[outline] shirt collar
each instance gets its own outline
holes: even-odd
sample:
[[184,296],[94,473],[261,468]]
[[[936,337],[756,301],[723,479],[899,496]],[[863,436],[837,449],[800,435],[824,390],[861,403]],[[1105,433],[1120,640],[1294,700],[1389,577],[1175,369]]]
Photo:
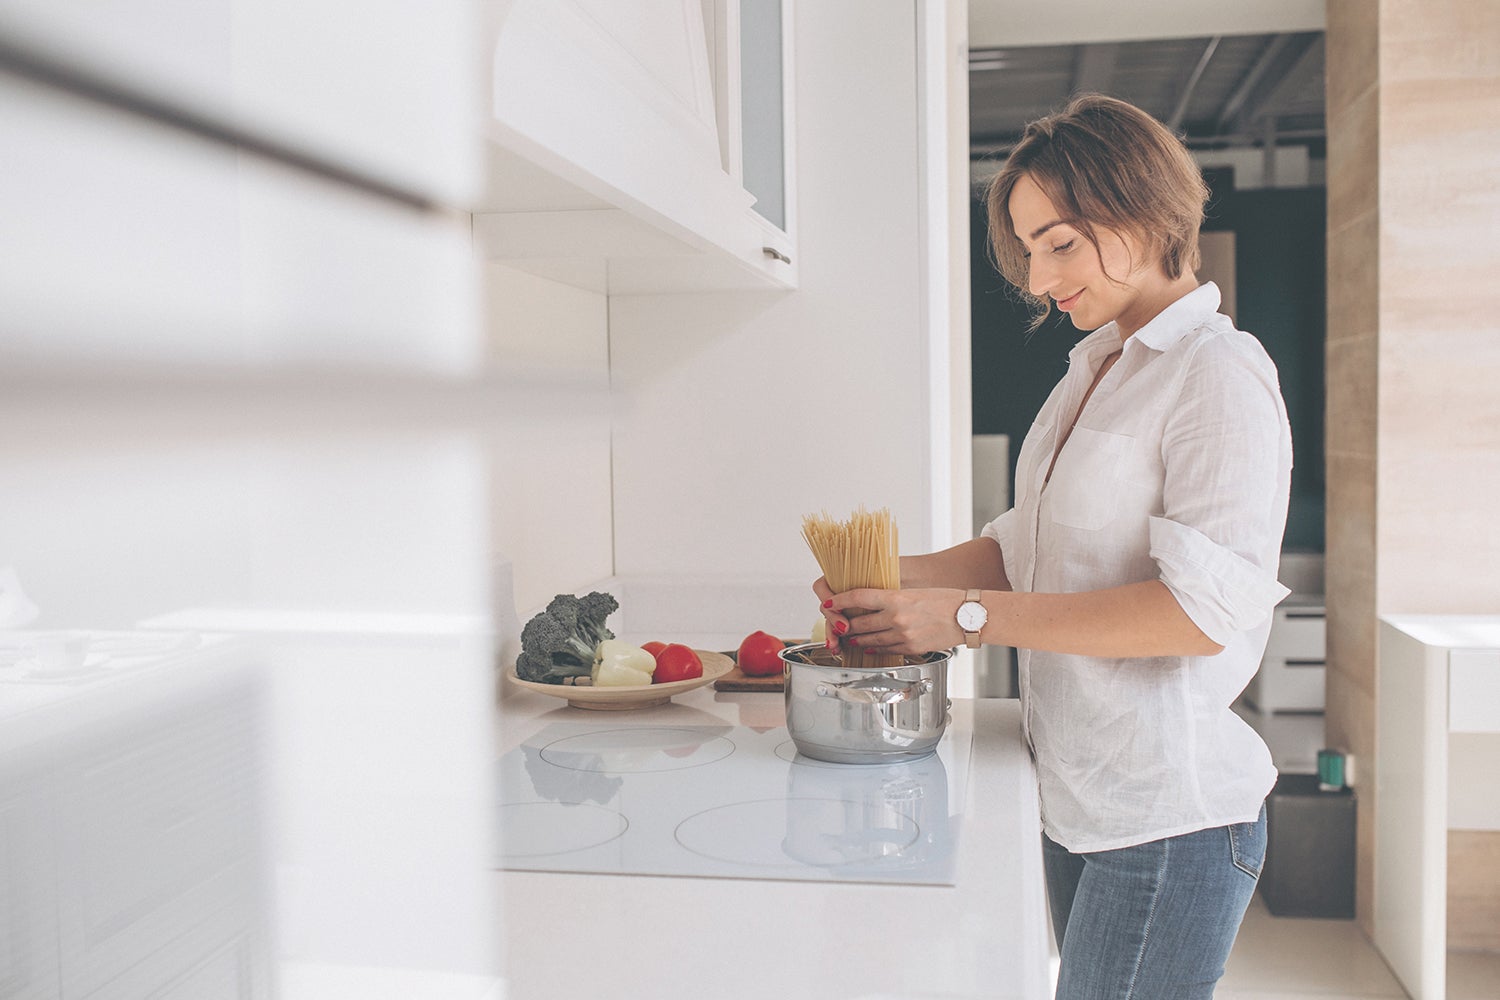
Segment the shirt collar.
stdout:
[[1165,351],[1217,312],[1221,302],[1221,294],[1216,284],[1209,281],[1183,296],[1169,305],[1130,338],[1155,351]]
[[[1211,316],[1217,313],[1221,300],[1221,294],[1216,284],[1209,281],[1183,296],[1169,305],[1138,331],[1126,344],[1135,341],[1148,348],[1159,351],[1165,351]],[[1121,348],[1118,325],[1113,320],[1091,333],[1076,344],[1069,353],[1070,364],[1081,358],[1091,358],[1097,354],[1108,354]]]
[[1082,359],[1091,359],[1097,355],[1107,354],[1120,349],[1120,341],[1118,327],[1112,320],[1080,340],[1069,352],[1069,360],[1070,366]]

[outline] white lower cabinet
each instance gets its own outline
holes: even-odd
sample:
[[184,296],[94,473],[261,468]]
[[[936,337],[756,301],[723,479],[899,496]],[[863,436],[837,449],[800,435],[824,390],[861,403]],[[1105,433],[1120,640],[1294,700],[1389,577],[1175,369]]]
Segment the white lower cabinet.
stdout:
[[0,760],[0,998],[7,1000],[52,1000],[59,996],[59,944],[56,933],[57,891],[50,842],[54,828],[52,795],[44,776],[12,757],[9,761]]
[[199,697],[166,699],[91,716],[83,726],[68,721],[71,708],[55,714],[44,738],[6,746],[8,757],[31,762],[27,774],[13,767],[0,774],[0,994],[6,1000],[132,1000],[163,995],[208,1000],[257,1000],[270,996],[269,953],[262,885],[255,706],[254,689],[240,678],[200,688]]
[[1415,1000],[1442,1000],[1447,994],[1448,954],[1461,941],[1495,941],[1494,907],[1461,906],[1450,895],[1454,875],[1476,887],[1496,882],[1500,867],[1483,855],[1471,855],[1463,872],[1450,872],[1450,837],[1459,829],[1472,836],[1500,836],[1500,801],[1493,776],[1500,765],[1500,711],[1494,706],[1500,693],[1500,617],[1475,615],[1386,615],[1379,623],[1379,664],[1374,735],[1374,784],[1372,940],[1406,991]]
[[1326,612],[1321,598],[1295,595],[1275,609],[1266,649],[1258,671],[1246,689],[1245,698],[1263,713],[1290,711],[1321,712],[1325,705],[1326,665]]

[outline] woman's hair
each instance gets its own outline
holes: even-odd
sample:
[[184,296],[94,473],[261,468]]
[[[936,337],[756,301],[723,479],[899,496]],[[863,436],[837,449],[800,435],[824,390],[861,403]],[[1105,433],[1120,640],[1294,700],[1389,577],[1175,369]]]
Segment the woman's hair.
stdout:
[[998,174],[989,184],[986,197],[992,251],[998,271],[1038,310],[1033,329],[1047,317],[1051,303],[1030,293],[1025,247],[1013,228],[1008,203],[1014,186],[1023,175],[1029,175],[1051,201],[1063,221],[1079,231],[1098,250],[1097,228],[1131,235],[1157,257],[1168,278],[1175,279],[1200,264],[1198,235],[1209,191],[1197,165],[1179,138],[1154,118],[1131,104],[1102,95],[1078,95],[1063,110],[1030,123]]

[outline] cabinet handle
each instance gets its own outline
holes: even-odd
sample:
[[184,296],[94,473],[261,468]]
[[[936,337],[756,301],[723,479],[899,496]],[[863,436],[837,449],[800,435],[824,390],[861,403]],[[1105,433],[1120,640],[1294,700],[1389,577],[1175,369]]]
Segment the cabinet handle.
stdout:
[[787,264],[791,264],[791,258],[776,248],[769,246],[763,246],[762,249],[764,254]]

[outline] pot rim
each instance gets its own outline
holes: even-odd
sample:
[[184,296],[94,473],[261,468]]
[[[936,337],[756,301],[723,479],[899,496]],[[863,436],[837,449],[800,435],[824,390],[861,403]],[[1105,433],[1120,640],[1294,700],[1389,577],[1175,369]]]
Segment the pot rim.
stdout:
[[[915,667],[922,667],[951,660],[956,653],[956,647],[922,654],[911,654],[907,656],[905,662],[899,665],[878,667],[853,666],[844,664],[840,654],[829,651],[822,642],[810,642],[784,648],[779,655],[786,670],[793,665],[826,669],[833,669],[861,673],[878,673]],[[818,662],[808,658],[814,654],[821,654],[830,662]]]

